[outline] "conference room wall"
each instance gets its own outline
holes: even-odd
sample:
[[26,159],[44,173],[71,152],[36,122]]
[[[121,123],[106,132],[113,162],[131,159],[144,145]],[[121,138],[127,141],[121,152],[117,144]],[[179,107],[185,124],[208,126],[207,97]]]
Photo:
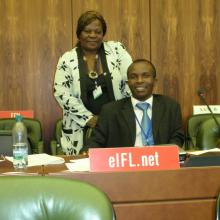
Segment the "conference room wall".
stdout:
[[220,82],[220,49],[219,45],[220,37],[220,0],[157,0],[151,2],[151,53],[151,59],[156,65],[159,74],[158,81],[158,92],[171,96],[180,102],[185,123],[188,117],[192,114],[192,109],[193,105],[198,105],[203,104],[197,94],[198,88],[205,88],[207,92],[206,95],[207,103],[215,105],[220,104],[220,92],[219,88]]
[[34,109],[35,117],[40,120],[42,124],[45,143],[49,151],[49,141],[53,136],[55,121],[63,115],[53,96],[53,80],[57,62],[60,55],[74,47],[77,41],[75,33],[77,20],[80,14],[86,10],[93,9],[100,11],[104,16],[108,25],[106,40],[118,40],[122,42],[135,59],[144,57],[153,61],[158,71],[158,83],[156,87],[156,91],[173,97],[181,103],[185,123],[192,110],[192,105],[201,103],[195,92],[200,87],[206,87],[208,91],[207,101],[211,104],[218,104],[220,98],[217,86],[220,82],[218,73],[220,67],[218,41],[220,37],[219,26],[220,14],[220,2],[215,0],[112,0],[4,0],[0,0],[0,12],[1,16],[0,23],[0,85],[1,89],[0,98],[0,110],[13,110]]

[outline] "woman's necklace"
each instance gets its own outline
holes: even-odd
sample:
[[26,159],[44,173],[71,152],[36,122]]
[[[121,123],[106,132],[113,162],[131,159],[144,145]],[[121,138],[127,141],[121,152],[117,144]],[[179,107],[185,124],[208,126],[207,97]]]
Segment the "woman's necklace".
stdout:
[[88,74],[89,78],[93,79],[97,79],[100,73],[100,59],[98,55],[99,54],[96,54],[95,59],[93,70],[89,71],[89,67],[87,57],[85,56],[83,56],[83,60],[84,60],[87,66]]

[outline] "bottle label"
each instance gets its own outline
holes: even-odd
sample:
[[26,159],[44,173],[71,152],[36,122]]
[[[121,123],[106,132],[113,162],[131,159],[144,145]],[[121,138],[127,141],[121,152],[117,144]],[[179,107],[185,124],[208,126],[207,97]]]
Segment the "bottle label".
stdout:
[[26,167],[28,163],[28,151],[27,144],[25,143],[20,143],[13,146],[13,164],[16,169],[19,169],[26,168]]

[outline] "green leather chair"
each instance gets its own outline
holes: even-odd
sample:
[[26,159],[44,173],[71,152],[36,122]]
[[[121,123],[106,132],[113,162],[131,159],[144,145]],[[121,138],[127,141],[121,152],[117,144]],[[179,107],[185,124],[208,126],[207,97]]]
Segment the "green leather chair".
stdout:
[[114,211],[111,203],[107,196],[104,193],[94,186],[78,180],[73,180],[53,177],[31,176],[0,176],[0,219],[3,220],[115,220]]
[[[58,119],[55,124],[54,136],[53,141],[52,139],[50,143],[51,153],[53,155],[64,155],[64,151],[63,153],[61,144],[62,130],[62,119]],[[85,147],[86,145],[86,143],[91,134],[92,130],[91,128],[88,128],[84,136],[84,143]],[[80,153],[82,153],[82,154],[87,151],[87,149],[86,147],[84,148],[82,149]]]
[[[12,131],[10,130],[0,130],[0,154],[6,156],[13,156],[13,148]],[[29,141],[28,143],[28,154],[32,154],[32,150],[31,149]]]
[[[199,130],[197,134],[196,141],[197,146],[201,149],[206,150],[214,148],[218,148],[220,145],[220,132],[219,128],[213,118],[210,118],[201,123],[200,129]],[[217,118],[218,122],[220,123],[220,118]]]
[[[212,114],[200,114],[196,115],[192,115],[188,120],[187,127],[187,131],[186,144],[185,149],[188,150],[198,150],[207,149],[201,141],[200,139],[202,136],[201,132],[200,135],[199,132],[202,124],[207,120],[213,120],[214,124],[215,123],[211,115]],[[219,121],[220,119],[220,114],[215,114]],[[203,133],[204,135],[204,132]],[[199,134],[199,137],[198,135]]]
[[[28,140],[30,145],[31,151],[32,154],[41,153],[45,152],[44,151],[44,147],[42,139],[42,131],[40,121],[39,121],[35,119],[24,118],[23,121],[27,129]],[[0,119],[0,129],[1,133],[4,133],[4,130],[6,133],[11,132],[11,131],[15,122],[15,119],[13,118],[4,119],[6,118],[2,119]]]

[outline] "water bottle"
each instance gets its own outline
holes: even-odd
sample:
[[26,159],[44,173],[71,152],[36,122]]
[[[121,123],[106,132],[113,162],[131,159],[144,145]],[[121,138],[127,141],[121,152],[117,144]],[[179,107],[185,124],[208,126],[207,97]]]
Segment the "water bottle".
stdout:
[[22,116],[18,115],[17,114],[15,119],[16,121],[14,125],[12,130],[13,144],[13,165],[15,169],[24,169],[27,167],[28,163],[28,153],[27,134],[27,130],[23,122],[22,121]]

